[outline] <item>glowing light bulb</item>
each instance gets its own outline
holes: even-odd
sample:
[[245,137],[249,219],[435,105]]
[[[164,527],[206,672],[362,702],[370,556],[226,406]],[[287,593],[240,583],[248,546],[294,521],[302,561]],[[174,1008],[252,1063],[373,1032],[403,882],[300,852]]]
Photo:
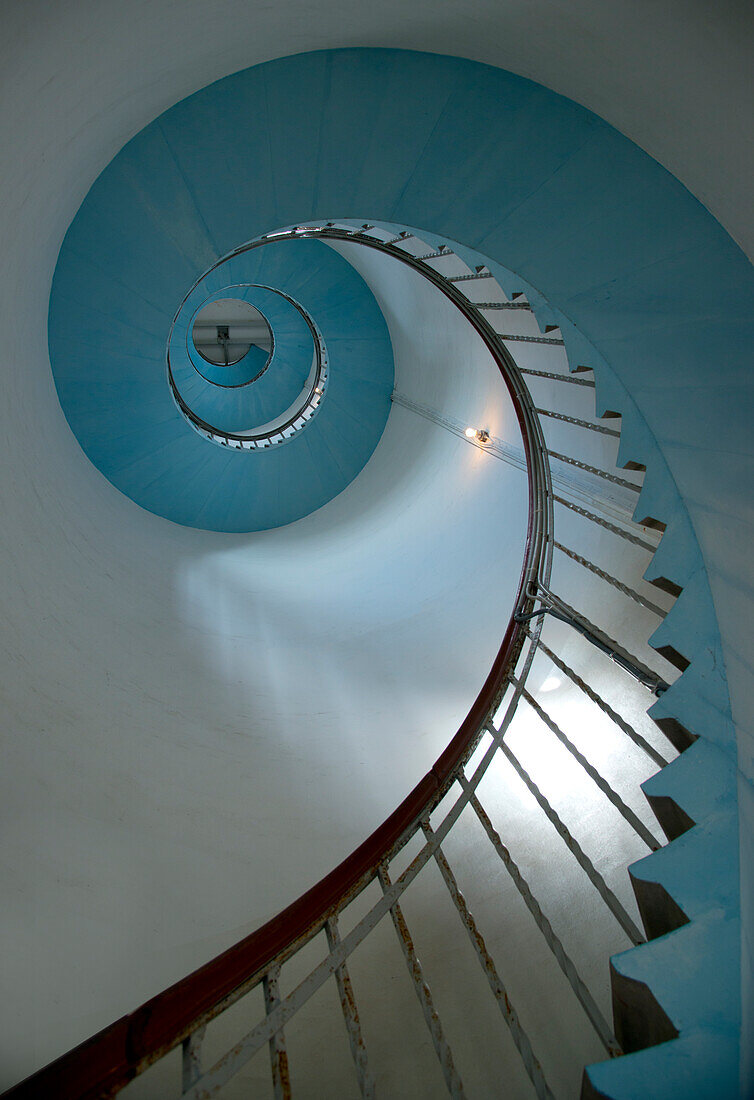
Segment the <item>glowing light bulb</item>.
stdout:
[[464,431],[467,438],[481,444],[486,444],[490,442],[490,433],[485,429],[477,429],[469,427]]

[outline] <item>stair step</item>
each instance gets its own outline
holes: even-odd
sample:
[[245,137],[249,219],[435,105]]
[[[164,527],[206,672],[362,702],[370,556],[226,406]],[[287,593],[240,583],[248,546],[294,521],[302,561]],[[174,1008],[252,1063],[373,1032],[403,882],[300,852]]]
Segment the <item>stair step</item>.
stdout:
[[615,1035],[626,1054],[678,1038],[679,1031],[657,1000],[649,987],[645,982],[628,976],[615,969],[611,961],[610,971]]

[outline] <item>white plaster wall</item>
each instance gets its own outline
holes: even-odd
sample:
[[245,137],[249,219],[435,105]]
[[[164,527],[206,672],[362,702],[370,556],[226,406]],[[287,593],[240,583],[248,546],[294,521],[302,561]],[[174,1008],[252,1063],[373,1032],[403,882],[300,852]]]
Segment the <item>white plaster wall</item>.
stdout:
[[[465,521],[493,489],[489,476],[469,465],[468,454],[397,409],[391,419],[395,515],[412,554],[413,576],[428,584],[414,622],[398,591],[391,615],[382,598],[391,559],[360,555],[360,540],[379,534],[384,555],[398,545],[381,526],[386,516],[368,495],[359,497],[349,517],[346,496],[332,505],[341,544],[314,519],[278,554],[274,536],[256,542],[252,566],[243,542],[181,531],[124,501],[82,458],[57,406],[47,359],[45,326],[50,280],[62,235],[91,182],[128,137],[173,102],[230,71],[297,50],[352,44],[389,45],[451,52],[511,68],[571,96],[613,122],[679,176],[752,254],[754,233],[748,197],[752,150],[743,103],[750,102],[751,10],[748,4],[669,3],[654,5],[466,0],[444,11],[435,4],[293,4],[265,9],[235,0],[181,3],[6,2],[0,6],[0,167],[3,201],[0,207],[0,320],[4,332],[1,436],[4,796],[5,1003],[3,1085],[49,1059],[247,930],[323,870],[393,804],[432,756],[432,736],[442,739],[493,641],[473,630],[474,654],[443,702],[443,729],[436,731],[424,697],[406,698],[406,730],[415,735],[403,778],[388,768],[396,789],[378,787],[373,777],[397,735],[382,692],[369,695],[377,652],[383,653],[379,674],[392,689],[406,672],[401,658],[421,629],[442,635],[456,615],[460,631],[474,619],[461,609],[457,566],[468,550],[483,556],[463,600],[479,601],[481,579],[494,564]],[[412,485],[449,524],[447,574],[422,569],[431,538],[418,524]],[[457,511],[442,511],[431,473],[441,467],[479,485]],[[306,588],[314,561],[338,570],[371,606]],[[272,893],[260,897],[258,876],[285,835],[291,879],[266,875]],[[286,675],[266,655],[282,616]],[[428,687],[441,666],[412,668],[412,680]],[[316,739],[309,715],[325,693],[326,700]],[[332,775],[332,751],[348,753],[342,776]],[[324,791],[343,788],[353,782],[336,811]],[[343,702],[366,723],[355,736]],[[314,624],[329,657],[311,641]],[[384,741],[362,736],[370,723]],[[307,837],[324,865],[310,860]],[[374,565],[373,589],[362,583]]]
[[[118,1017],[270,917],[344,857],[397,805],[445,746],[484,680],[512,609],[525,534],[526,486],[522,472],[485,461],[479,450],[396,407],[377,451],[358,479],[325,509],[287,528],[252,536],[226,536],[180,528],[139,509],[105,481],[82,455],[60,411],[39,337],[43,297],[10,293],[18,332],[34,333],[35,361],[14,341],[2,365],[3,617],[3,841],[4,881],[2,986],[5,991],[0,1084],[7,1085]],[[502,382],[480,343],[450,307],[419,285],[403,313],[388,318],[396,342],[396,383],[462,416],[492,407],[502,422],[514,420]],[[412,322],[426,320],[430,339]],[[481,517],[488,537],[477,538]]]

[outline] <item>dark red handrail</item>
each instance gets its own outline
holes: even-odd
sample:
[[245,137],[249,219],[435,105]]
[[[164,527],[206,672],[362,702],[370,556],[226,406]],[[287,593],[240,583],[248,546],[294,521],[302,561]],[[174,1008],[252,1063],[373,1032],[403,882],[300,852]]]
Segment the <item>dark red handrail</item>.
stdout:
[[[484,684],[460,728],[430,770],[392,814],[341,864],[259,929],[116,1022],[1,1095],[4,1100],[38,1100],[46,1096],[58,1100],[92,1100],[113,1095],[141,1071],[174,1048],[238,990],[259,978],[276,958],[312,933],[374,874],[378,866],[435,803],[465,757],[501,693],[523,633],[514,616],[524,597],[526,571],[534,549],[535,491],[532,470],[533,435],[511,377],[512,361],[492,330],[467,301],[430,268],[430,278],[465,314],[484,340],[500,370],[512,398],[523,439],[529,487],[529,515],[523,567],[514,609],[501,645]],[[413,258],[380,242],[364,241],[414,266]],[[321,235],[354,239],[352,235],[330,230]]]
[[265,968],[284,950],[304,937],[363,882],[432,803],[451,776],[493,705],[521,628],[511,619],[502,645],[483,688],[456,735],[428,773],[383,824],[343,862],[269,922],[203,966],[4,1094],[10,1100],[36,1100],[47,1096],[63,1100],[86,1100],[113,1094],[135,1076],[140,1069],[175,1047],[211,1010]]

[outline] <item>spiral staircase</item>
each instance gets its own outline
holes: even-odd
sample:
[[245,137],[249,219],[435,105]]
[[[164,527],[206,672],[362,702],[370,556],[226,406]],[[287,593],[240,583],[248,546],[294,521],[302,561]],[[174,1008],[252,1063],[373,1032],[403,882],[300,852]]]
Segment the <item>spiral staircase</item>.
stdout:
[[[709,218],[644,156],[584,111],[508,74],[452,59],[388,51],[335,51],[286,59],[231,76],[178,104],[130,142],[97,181],[68,232],[57,265],[50,303],[50,356],[61,407],[87,458],[125,495],[159,517],[218,533],[279,528],[326,507],[365,474],[390,420],[401,414],[453,435],[483,463],[500,462],[526,489],[528,524],[518,563],[509,621],[496,624],[497,654],[467,715],[434,764],[393,814],[332,872],[256,931],[6,1094],[20,1096],[468,1095],[603,1096],[734,1096],[740,1086],[735,748],[720,640],[701,550],[656,429],[640,406],[641,376],[663,353],[660,339],[640,367],[631,335],[632,309],[660,274],[648,259],[640,290],[629,274],[624,292],[605,272],[642,247],[649,257],[662,221],[676,288],[691,286],[693,261],[668,245],[674,227]],[[398,266],[458,315],[499,375],[499,417],[470,425],[398,384],[382,302]],[[272,350],[211,371],[198,357],[191,326],[206,303],[231,296],[255,305],[270,325]],[[619,236],[600,232],[593,254],[574,272],[597,206]],[[610,154],[614,186],[583,192],[587,169]],[[705,240],[709,270],[737,263],[725,240]],[[391,954],[397,945],[408,973],[399,994]],[[211,146],[224,149],[223,172],[207,173]]]

